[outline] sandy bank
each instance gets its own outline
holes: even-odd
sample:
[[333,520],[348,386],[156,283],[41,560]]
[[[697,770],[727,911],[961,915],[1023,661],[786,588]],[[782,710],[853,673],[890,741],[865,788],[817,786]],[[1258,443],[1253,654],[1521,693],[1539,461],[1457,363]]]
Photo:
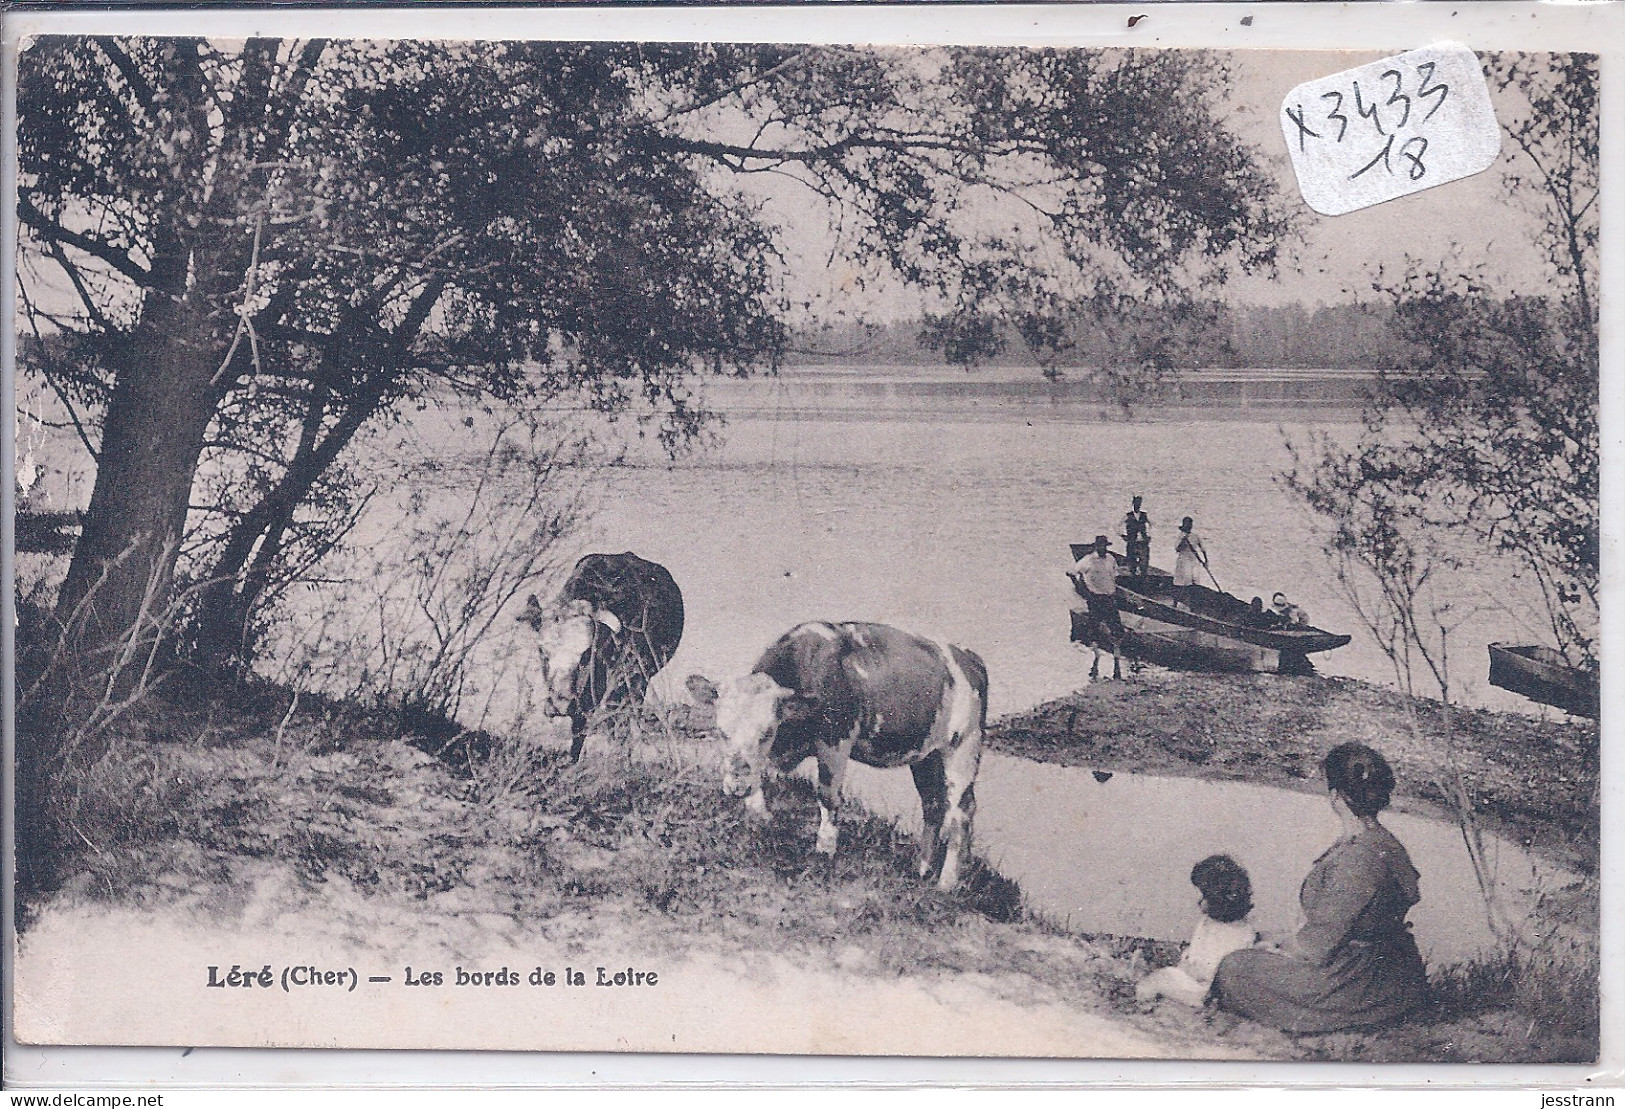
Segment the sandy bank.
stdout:
[[[21,1042],[309,1047],[660,1051],[806,1054],[1148,1058],[1246,1057],[1241,1049],[1155,1035],[1042,994],[1013,998],[1001,973],[879,974],[862,947],[850,946],[821,966],[762,949],[726,951],[703,945],[675,955],[625,919],[599,919],[587,958],[511,919],[383,906],[332,890],[328,896],[291,911],[227,922],[176,905],[156,912],[80,904],[56,905],[23,940],[18,966],[17,1034]],[[238,963],[273,967],[272,987],[207,988],[210,965],[222,979]],[[281,987],[284,967],[357,972],[359,985]],[[629,965],[658,975],[654,987],[598,986]],[[498,971],[515,971],[516,985],[457,985],[459,973]],[[555,985],[532,984],[533,973],[544,968],[555,973]],[[581,986],[564,985],[566,966],[584,973]],[[442,985],[406,985],[407,967],[417,982],[440,974]]]
[[[40,906],[21,943],[17,1008],[21,1039],[138,1044],[411,1046],[1126,1058],[1577,1059],[1588,1050],[1585,1029],[1547,1033],[1497,995],[1387,1034],[1293,1039],[1247,1024],[1228,1029],[1176,1004],[1140,1012],[1132,986],[1171,946],[1067,935],[1026,912],[1019,889],[979,863],[951,896],[915,878],[911,836],[885,821],[851,813],[835,871],[808,865],[818,808],[804,781],[772,786],[773,822],[758,828],[716,786],[714,747],[697,739],[691,713],[637,723],[638,745],[626,735],[595,737],[579,766],[546,746],[507,745],[459,771],[402,740],[385,722],[314,712],[282,721],[286,706],[272,695],[153,705],[137,718],[115,774],[118,824],[88,829],[97,843],[62,890]],[[1102,683],[993,728],[993,743],[1009,752],[1085,766],[1267,781],[1312,790],[1312,770],[1331,736],[1389,735],[1392,699],[1365,686],[1294,679],[1212,679],[1147,671],[1131,681]],[[1547,765],[1503,767],[1514,746],[1476,749],[1488,798],[1516,822],[1536,820],[1525,798],[1584,763],[1582,732],[1537,726]],[[1430,754],[1383,740],[1404,781],[1424,780]],[[232,966],[272,969],[273,987],[209,987]],[[284,970],[350,971],[346,985],[282,987]],[[656,973],[658,986],[598,987],[597,967]],[[457,986],[457,973],[505,968],[525,978],[512,986]],[[442,976],[436,986],[406,987],[406,968]],[[1493,736],[1529,725],[1477,720]],[[1537,788],[1506,788],[1521,773],[1537,774]],[[554,985],[529,985],[534,970],[554,973]],[[566,985],[565,968],[588,972],[581,986]]]

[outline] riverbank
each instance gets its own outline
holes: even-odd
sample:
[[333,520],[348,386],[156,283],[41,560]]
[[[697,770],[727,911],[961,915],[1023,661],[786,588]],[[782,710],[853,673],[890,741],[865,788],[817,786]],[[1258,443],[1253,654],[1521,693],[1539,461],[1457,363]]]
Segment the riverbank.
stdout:
[[[94,845],[62,890],[34,907],[20,943],[17,1010],[22,1041],[290,1046],[412,1047],[1135,1058],[1263,1058],[1264,1044],[1126,1009],[1145,957],[1067,936],[1026,916],[1018,889],[975,862],[958,890],[945,896],[913,875],[911,837],[855,810],[833,869],[809,856],[819,812],[810,787],[798,779],[772,783],[773,821],[759,828],[717,787],[715,745],[683,710],[619,722],[616,736],[594,735],[580,764],[571,764],[553,735],[541,744],[401,731],[390,719],[305,701],[291,714],[284,694],[270,690],[146,704],[95,782],[81,828]],[[361,983],[341,1006],[276,986],[252,1004],[239,991],[205,987],[210,964],[224,976],[237,963],[252,971],[302,965],[351,968]],[[654,972],[657,984],[621,991],[597,989],[598,967]],[[462,972],[516,970],[527,980],[516,988],[458,988]],[[581,990],[528,985],[530,970],[565,974],[586,968]],[[441,980],[425,989],[403,988],[432,974]]]
[[[988,736],[991,747],[1034,760],[1106,770],[1249,782],[1323,795],[1319,760],[1336,744],[1351,740],[1369,744],[1387,756],[1396,773],[1395,810],[1454,821],[1452,774],[1442,705],[1427,700],[1412,704],[1400,693],[1354,680],[1317,676],[1197,674],[1146,666],[1121,681],[1096,682],[1071,695],[990,723]],[[1595,875],[1599,856],[1598,731],[1596,724],[1452,707],[1448,715],[1457,761],[1478,818],[1485,827],[1566,868]]]
[[[858,811],[843,821],[843,846],[833,870],[809,862],[818,809],[805,781],[776,783],[773,822],[758,829],[716,788],[715,751],[703,714],[668,705],[593,737],[577,766],[553,744],[403,731],[393,719],[304,698],[293,712],[281,690],[198,692],[143,707],[85,795],[94,802],[79,825],[92,847],[62,890],[34,908],[20,951],[18,1017],[32,1037],[98,1042],[481,1047],[1130,1057],[1464,1061],[1580,1061],[1596,1053],[1595,968],[1589,1024],[1584,998],[1552,997],[1542,1009],[1507,987],[1506,966],[1432,968],[1441,1004],[1425,1018],[1387,1032],[1295,1038],[1166,1002],[1144,1011],[1132,989],[1149,968],[1176,960],[1178,945],[1071,933],[1029,911],[1018,888],[981,863],[954,894],[939,894],[912,874],[913,837]],[[1041,711],[998,723],[993,741],[1150,773],[1250,766],[1211,725],[1203,760],[1194,728],[1108,727],[1101,705],[1147,697],[1198,720],[1218,691],[1150,671],[1131,682],[1101,683]],[[337,1006],[284,997],[249,1007],[229,991],[200,988],[206,965],[286,960],[359,968],[359,974],[394,977]],[[494,969],[654,968],[663,984],[646,992],[449,989],[401,994],[402,971]],[[1243,681],[1223,717],[1245,720],[1280,702],[1280,688]],[[67,1005],[103,973],[123,985],[94,991],[95,1004]],[[1336,705],[1340,690],[1298,692]],[[1086,722],[1070,720],[1072,704],[1095,709]]]

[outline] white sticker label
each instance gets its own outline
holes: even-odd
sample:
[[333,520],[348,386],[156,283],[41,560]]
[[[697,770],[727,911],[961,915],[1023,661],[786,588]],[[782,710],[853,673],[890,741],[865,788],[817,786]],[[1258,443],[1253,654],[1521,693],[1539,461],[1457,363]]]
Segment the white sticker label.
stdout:
[[1302,84],[1288,94],[1282,104],[1281,124],[1303,197],[1312,209],[1326,215],[1339,215],[1470,176],[1490,167],[1499,155],[1501,135],[1480,63],[1470,50],[1458,43],[1440,43]]

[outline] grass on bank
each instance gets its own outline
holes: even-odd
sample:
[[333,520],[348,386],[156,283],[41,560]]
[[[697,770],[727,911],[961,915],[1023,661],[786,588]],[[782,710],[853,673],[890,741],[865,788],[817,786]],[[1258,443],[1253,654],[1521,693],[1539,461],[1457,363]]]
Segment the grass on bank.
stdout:
[[556,748],[436,726],[305,697],[293,713],[287,692],[259,686],[248,690],[176,690],[131,712],[116,743],[80,785],[76,830],[85,847],[64,895],[152,906],[199,904],[227,913],[241,905],[245,876],[268,864],[287,869],[314,900],[325,883],[340,881],[390,904],[440,903],[505,915],[567,952],[594,944],[607,920],[630,922],[668,954],[706,945],[780,955],[808,966],[893,975],[967,974],[994,980],[1013,1002],[1051,999],[1139,1027],[1200,1058],[1205,1045],[1225,1044],[1266,1058],[1395,1061],[1580,1061],[1596,1057],[1598,1015],[1594,893],[1550,908],[1570,922],[1564,946],[1478,965],[1434,969],[1435,1012],[1387,1031],[1295,1038],[1167,1002],[1146,1013],[1133,1000],[1133,983],[1153,966],[1175,961],[1178,947],[1129,938],[1072,936],[1028,911],[1016,886],[978,862],[955,894],[943,896],[913,874],[914,838],[857,811],[843,822],[842,848],[833,871],[810,858],[818,807],[809,786],[796,778],[773,786],[774,820],[759,828],[717,786],[715,748],[672,708],[612,722],[611,735],[592,735],[579,765]]

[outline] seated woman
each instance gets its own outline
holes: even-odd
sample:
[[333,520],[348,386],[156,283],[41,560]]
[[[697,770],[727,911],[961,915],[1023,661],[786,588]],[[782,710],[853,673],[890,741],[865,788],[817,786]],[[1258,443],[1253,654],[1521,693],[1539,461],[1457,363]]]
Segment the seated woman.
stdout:
[[1419,876],[1402,844],[1378,821],[1377,814],[1387,806],[1394,786],[1393,772],[1381,754],[1359,743],[1346,743],[1330,751],[1323,764],[1332,806],[1343,827],[1343,836],[1315,862],[1299,893],[1306,925],[1282,943],[1232,952],[1220,962],[1213,987],[1221,1008],[1278,1029],[1302,1033],[1330,1031],[1390,1023],[1418,1008],[1426,999],[1426,971],[1404,916],[1419,899]]

